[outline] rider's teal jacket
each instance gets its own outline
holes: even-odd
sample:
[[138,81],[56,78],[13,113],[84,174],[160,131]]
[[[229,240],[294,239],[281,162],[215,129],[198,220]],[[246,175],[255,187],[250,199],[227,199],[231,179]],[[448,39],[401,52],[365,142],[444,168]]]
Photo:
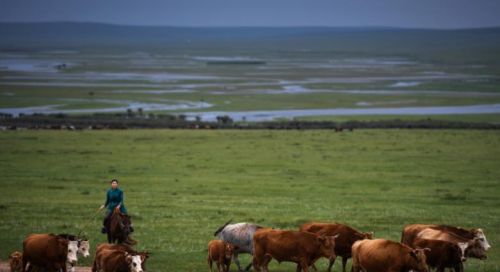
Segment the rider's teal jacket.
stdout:
[[116,206],[121,205],[120,208],[120,212],[127,214],[127,210],[123,202],[123,191],[122,191],[118,188],[114,189],[109,189],[107,192],[106,198],[105,207],[107,207],[108,211],[111,212],[115,209]]

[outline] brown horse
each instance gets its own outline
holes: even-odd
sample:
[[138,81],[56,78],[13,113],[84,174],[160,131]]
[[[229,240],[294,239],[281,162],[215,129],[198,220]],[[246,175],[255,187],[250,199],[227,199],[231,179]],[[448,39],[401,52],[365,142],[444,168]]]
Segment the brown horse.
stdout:
[[106,227],[107,231],[108,243],[116,243],[114,242],[128,244],[132,245],[136,243],[134,240],[129,237],[131,230],[131,216],[127,215],[120,212],[119,209],[115,208],[110,218],[107,222],[107,226]]

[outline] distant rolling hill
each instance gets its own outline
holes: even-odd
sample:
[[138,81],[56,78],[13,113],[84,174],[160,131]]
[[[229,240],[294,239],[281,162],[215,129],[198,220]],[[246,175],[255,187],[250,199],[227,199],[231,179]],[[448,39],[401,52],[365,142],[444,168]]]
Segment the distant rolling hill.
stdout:
[[304,27],[209,27],[130,26],[95,23],[53,22],[44,23],[0,23],[0,50],[30,50],[44,48],[84,48],[107,47],[115,49],[133,47],[189,50],[221,49],[269,51],[276,50],[296,50],[326,52],[341,52],[349,54],[407,55],[413,57],[422,57],[437,61],[442,60],[450,61],[477,62],[500,63],[500,28],[462,29],[452,30],[414,29],[386,28],[382,27],[368,28]]

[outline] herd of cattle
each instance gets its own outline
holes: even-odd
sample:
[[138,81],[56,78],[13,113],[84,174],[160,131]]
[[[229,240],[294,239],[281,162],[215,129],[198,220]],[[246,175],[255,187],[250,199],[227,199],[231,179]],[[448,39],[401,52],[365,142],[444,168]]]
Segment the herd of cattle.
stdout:
[[456,272],[464,271],[463,263],[467,257],[482,259],[486,259],[486,253],[490,247],[482,229],[466,229],[455,226],[415,224],[405,226],[402,232],[401,242],[382,239],[373,239],[373,232],[360,232],[353,228],[343,224],[335,223],[307,223],[300,226],[299,230],[278,230],[249,223],[240,223],[232,224],[228,222],[213,233],[218,239],[209,242],[207,262],[212,272],[212,262],[216,261],[219,271],[228,271],[232,258],[241,272],[242,270],[238,257],[238,253],[247,253],[253,255],[252,263],[247,266],[246,271],[252,266],[257,271],[268,271],[268,264],[273,259],[279,262],[292,262],[297,264],[296,271],[308,271],[310,267],[317,270],[314,264],[317,260],[323,257],[329,260],[328,272],[330,272],[337,256],[342,256],[342,268],[345,272],[348,258],[352,258],[352,272],[398,272],[403,271],[426,272],[433,268],[441,272],[448,268],[452,269]]
[[[241,253],[247,253],[253,256],[252,262],[244,270],[249,270],[251,266],[257,271],[268,271],[268,264],[273,258],[279,262],[292,262],[297,264],[297,271],[308,271],[310,266],[317,271],[314,263],[323,256],[329,260],[328,272],[330,272],[337,256],[342,257],[342,268],[345,272],[348,258],[352,258],[352,272],[394,272],[398,271],[427,272],[431,267],[443,272],[448,267],[456,272],[464,270],[463,263],[467,257],[485,259],[490,246],[482,229],[465,229],[458,227],[443,225],[429,225],[417,224],[405,226],[402,233],[401,242],[373,238],[373,232],[360,232],[344,224],[332,223],[305,223],[297,230],[279,230],[248,223],[231,224],[227,222],[213,234],[219,239],[209,241],[207,261],[211,272],[215,261],[218,271],[228,272],[232,259],[237,264],[238,270],[243,271],[237,256]],[[65,272],[74,270],[78,254],[88,258],[90,245],[88,239],[78,237],[73,235],[31,234],[23,241],[23,252],[13,252],[10,257],[11,271],[16,272],[34,271]],[[107,244],[97,245],[91,272],[144,272],[148,253],[135,251],[128,244]]]
[[[74,235],[61,234],[57,235],[53,234],[30,234],[23,242],[23,252],[15,251],[9,257],[9,263],[11,272],[24,272],[28,271],[37,272],[52,272],[67,271],[74,272],[79,255],[86,257],[90,255],[89,251],[90,245],[89,240],[83,237],[82,238]],[[137,252],[133,248],[126,244],[114,244],[104,243],[97,246],[92,268],[92,272],[145,272],[145,263],[149,256],[148,252]]]

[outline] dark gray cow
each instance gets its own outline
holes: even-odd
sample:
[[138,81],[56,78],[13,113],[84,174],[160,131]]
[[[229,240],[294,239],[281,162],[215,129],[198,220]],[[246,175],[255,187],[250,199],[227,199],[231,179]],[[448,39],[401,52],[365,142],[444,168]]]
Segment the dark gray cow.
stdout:
[[[234,261],[237,265],[239,271],[243,271],[241,268],[238,258],[238,253],[247,253],[253,255],[253,237],[256,230],[262,228],[261,226],[255,224],[249,223],[240,223],[230,224],[231,220],[230,220],[218,229],[213,235],[216,236],[221,240],[234,245],[235,247],[233,258]],[[248,271],[252,264],[251,262],[244,270]]]

